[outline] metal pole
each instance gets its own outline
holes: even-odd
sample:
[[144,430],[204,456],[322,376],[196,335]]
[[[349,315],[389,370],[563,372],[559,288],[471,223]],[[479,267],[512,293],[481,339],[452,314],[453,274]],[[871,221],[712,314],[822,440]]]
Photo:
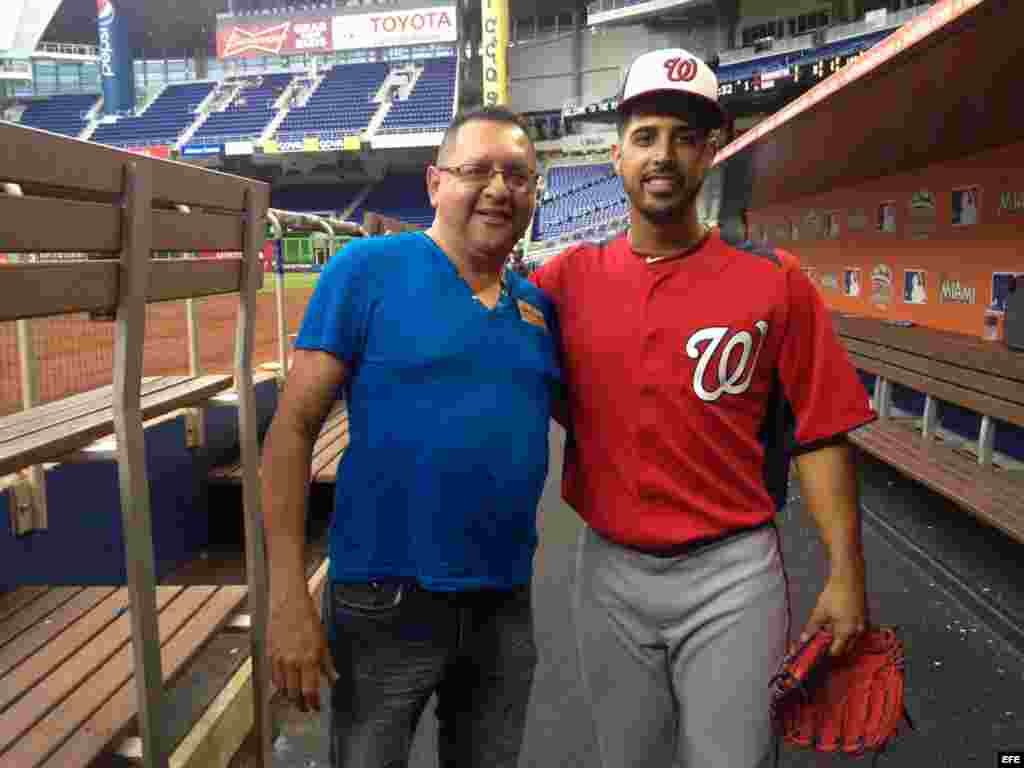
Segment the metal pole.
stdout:
[[[186,302],[186,313],[188,336],[189,366],[190,376],[197,377],[201,375],[201,366],[198,342],[197,299],[189,298]],[[186,421],[187,447],[196,448],[202,446],[205,433],[205,406],[199,405],[186,411]]]
[[279,239],[275,243],[275,294],[278,330],[278,352],[281,382],[285,381],[287,377],[288,349],[287,326],[285,314],[284,293],[284,274],[283,241]]
[[280,369],[278,382],[283,384],[287,376],[287,364],[288,360],[287,349],[287,329],[285,317],[284,296],[284,282],[283,229],[281,221],[276,212],[271,210],[267,215],[271,227],[274,240],[274,272],[275,300],[277,317],[278,357]]
[[198,341],[198,332],[196,299],[190,298],[186,300],[186,311],[188,334],[189,358],[189,365],[190,375],[194,377],[201,375],[201,368]]

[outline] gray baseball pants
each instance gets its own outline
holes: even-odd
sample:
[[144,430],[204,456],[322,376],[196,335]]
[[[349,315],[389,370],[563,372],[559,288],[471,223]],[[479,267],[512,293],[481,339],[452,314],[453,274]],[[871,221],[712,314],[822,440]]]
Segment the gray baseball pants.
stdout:
[[768,757],[772,741],[769,714],[769,681],[783,657],[788,629],[785,579],[775,526],[764,527],[673,557],[646,554],[609,542],[584,525],[579,539],[573,600],[578,652],[584,688],[596,729],[602,768],[753,768]]

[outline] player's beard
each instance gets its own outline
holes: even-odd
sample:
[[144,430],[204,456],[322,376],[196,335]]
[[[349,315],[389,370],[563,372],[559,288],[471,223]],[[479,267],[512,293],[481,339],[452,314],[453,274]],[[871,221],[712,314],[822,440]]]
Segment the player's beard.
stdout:
[[679,196],[664,202],[655,201],[651,203],[641,180],[637,189],[630,191],[629,196],[633,209],[655,226],[662,226],[683,220],[691,207],[695,205],[704,183],[704,177],[694,180],[682,174],[677,174],[683,183],[683,191]]

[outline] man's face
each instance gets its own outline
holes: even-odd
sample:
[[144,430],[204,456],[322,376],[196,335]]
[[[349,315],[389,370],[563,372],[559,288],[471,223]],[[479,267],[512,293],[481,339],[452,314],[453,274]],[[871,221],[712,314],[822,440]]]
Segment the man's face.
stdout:
[[714,144],[709,139],[707,130],[694,126],[686,116],[661,113],[641,108],[634,112],[624,127],[620,144],[612,147],[612,157],[616,172],[621,176],[625,190],[634,209],[655,225],[681,220],[688,208],[694,205],[715,152]]
[[[526,134],[515,125],[479,120],[463,124],[439,166],[452,170],[431,166],[428,170],[428,190],[431,202],[437,213],[437,224],[443,237],[461,241],[463,247],[490,255],[507,255],[525,232],[532,214],[537,189],[535,178],[537,162]],[[491,168],[508,172],[486,177]]]

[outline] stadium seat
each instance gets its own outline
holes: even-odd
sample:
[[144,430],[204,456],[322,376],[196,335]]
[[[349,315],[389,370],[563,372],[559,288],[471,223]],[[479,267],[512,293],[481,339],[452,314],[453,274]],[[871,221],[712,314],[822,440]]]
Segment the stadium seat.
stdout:
[[291,109],[275,133],[275,138],[279,141],[301,140],[305,135],[318,135],[323,139],[336,139],[361,134],[380,105],[372,100],[387,75],[387,64],[382,62],[335,65],[327,74],[304,106]]
[[195,111],[215,86],[213,82],[169,85],[150,105],[142,115],[122,118],[112,123],[101,123],[90,139],[96,142],[123,147],[138,147],[176,144],[179,137],[196,118]]
[[206,121],[190,139],[188,144],[223,144],[229,141],[250,140],[258,138],[273,119],[277,111],[273,106],[294,76],[288,73],[262,75],[258,85],[242,88],[225,110],[212,113]]
[[424,69],[407,99],[394,102],[382,124],[378,134],[444,131],[454,115],[455,107],[456,61],[453,56],[422,61]]
[[68,136],[77,137],[86,126],[83,116],[96,105],[99,98],[98,94],[89,94],[83,95],[76,94],[72,95],[61,95],[30,103],[21,117],[20,124]]
[[551,239],[584,229],[603,226],[612,220],[624,216],[628,209],[621,179],[615,175],[610,162],[584,165],[558,166],[551,169],[548,174],[546,189],[535,219],[533,239]]

